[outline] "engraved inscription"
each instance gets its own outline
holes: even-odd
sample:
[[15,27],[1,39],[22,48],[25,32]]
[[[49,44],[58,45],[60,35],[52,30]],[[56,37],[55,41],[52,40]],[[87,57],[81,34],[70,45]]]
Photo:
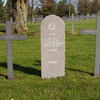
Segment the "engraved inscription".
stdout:
[[56,28],[56,24],[55,26],[54,22],[51,22],[48,26],[48,30],[50,31],[54,31]]
[[49,64],[57,64],[57,61],[48,61]]

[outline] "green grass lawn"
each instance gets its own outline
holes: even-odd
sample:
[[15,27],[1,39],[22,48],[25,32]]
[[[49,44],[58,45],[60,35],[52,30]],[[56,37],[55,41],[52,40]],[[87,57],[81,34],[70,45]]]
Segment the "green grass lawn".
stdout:
[[[39,76],[41,76],[41,69],[40,48],[40,34],[39,36],[40,30],[40,23],[34,24],[28,24],[31,34],[35,34],[34,35],[28,36],[28,39],[23,41],[13,41],[13,54],[14,72],[15,80],[8,80],[6,79],[7,75],[6,60],[6,42],[0,40],[0,100],[11,100],[12,97],[13,99],[14,100],[100,100],[100,78],[97,78],[93,76],[94,70],[95,50],[95,35],[80,35],[79,33],[79,29],[84,28],[96,28],[96,21],[94,20],[90,20],[88,21],[84,21],[82,24],[82,21],[76,21],[75,24],[75,29],[76,35],[72,35],[70,34],[71,30],[71,24],[70,20],[66,26],[66,53],[65,51],[66,60],[65,71],[66,75],[63,77],[58,78],[54,79],[43,79]],[[3,27],[1,28],[0,29],[2,31],[4,31]]]

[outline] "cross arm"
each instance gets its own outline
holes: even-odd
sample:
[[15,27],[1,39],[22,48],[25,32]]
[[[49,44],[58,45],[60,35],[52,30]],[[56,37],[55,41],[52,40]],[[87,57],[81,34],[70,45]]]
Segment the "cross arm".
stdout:
[[0,40],[6,40],[6,35],[0,35]]
[[0,35],[0,40],[26,40],[27,39],[27,35],[18,35],[12,34],[14,35]]
[[26,40],[27,39],[27,35],[12,35],[13,37],[12,41],[13,40]]
[[80,34],[97,34],[97,29],[81,29],[80,32]]

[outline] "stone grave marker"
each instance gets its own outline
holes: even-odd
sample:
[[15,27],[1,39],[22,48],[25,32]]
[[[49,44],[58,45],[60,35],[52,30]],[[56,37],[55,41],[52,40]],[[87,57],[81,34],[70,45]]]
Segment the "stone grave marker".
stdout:
[[74,22],[75,24],[74,20],[75,22],[74,18],[74,14],[72,14],[72,32],[70,33],[74,34]]
[[65,25],[62,19],[57,16],[53,15],[49,15],[51,16],[48,16],[42,21],[41,26],[41,66],[42,64],[41,70],[42,74],[42,78],[53,78],[60,77],[65,75]]
[[96,34],[97,33],[97,29],[80,29],[80,34],[84,34],[82,35],[87,34]]
[[94,75],[95,76],[100,76],[100,14],[98,14],[97,19],[97,29],[86,29],[82,30],[85,31],[80,34],[96,34],[96,49],[95,62]]
[[6,34],[4,35],[0,35],[0,40],[6,40],[7,42],[7,61],[8,75],[8,79],[11,79],[9,80],[14,79],[13,71],[13,67],[12,54],[12,40],[24,40],[28,37],[25,35],[17,35],[13,34],[13,26],[12,28],[13,22],[9,21],[7,21],[6,24],[5,29],[6,27]]
[[94,74],[95,76],[99,76],[100,78],[100,13],[97,18],[97,27],[96,40],[96,50],[95,63],[95,69]]

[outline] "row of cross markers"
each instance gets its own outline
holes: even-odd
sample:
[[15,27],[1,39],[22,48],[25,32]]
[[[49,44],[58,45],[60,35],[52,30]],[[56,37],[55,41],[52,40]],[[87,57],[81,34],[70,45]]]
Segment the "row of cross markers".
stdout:
[[[65,74],[65,25],[62,19],[57,16],[53,15],[49,15],[51,16],[47,16],[42,22],[41,27],[41,61],[42,69],[41,67],[42,78],[53,78],[66,75]],[[12,27],[14,23],[11,21],[7,21],[6,24],[6,34],[4,35],[0,35],[0,40],[6,40],[7,42],[7,63],[8,75],[8,79],[12,80],[13,78],[14,80],[13,69],[12,52],[12,40],[23,40],[27,39],[27,35],[17,35],[13,34],[13,27]],[[96,45],[96,50],[95,63],[95,67],[94,76],[100,76],[100,42],[100,15],[98,15],[97,22]]]

